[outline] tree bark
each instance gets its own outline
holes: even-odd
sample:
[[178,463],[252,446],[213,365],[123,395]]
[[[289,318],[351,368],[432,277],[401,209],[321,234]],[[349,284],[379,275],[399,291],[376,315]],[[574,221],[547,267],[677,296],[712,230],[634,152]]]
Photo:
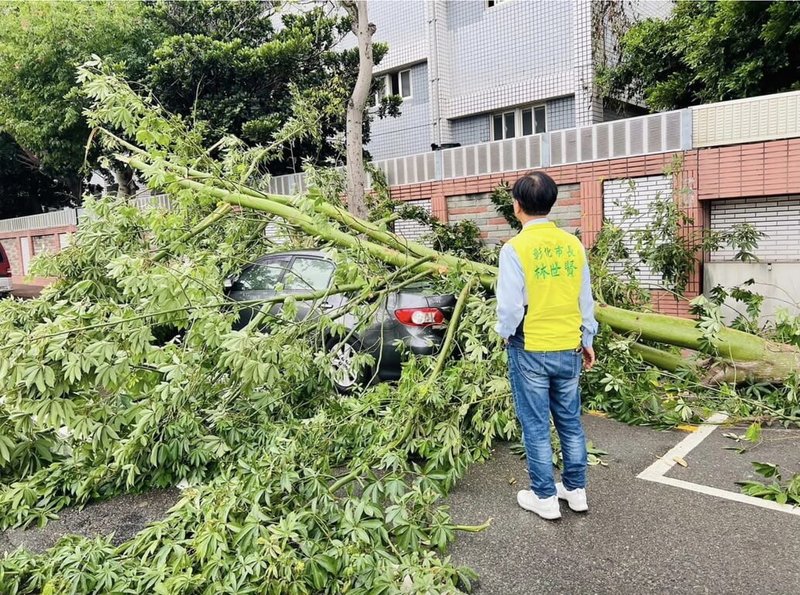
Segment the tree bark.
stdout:
[[372,38],[376,30],[376,26],[368,21],[366,0],[343,0],[341,3],[352,19],[352,30],[357,39],[359,54],[359,70],[355,86],[347,106],[346,132],[347,174],[347,202],[349,211],[356,216],[366,219],[368,215],[365,199],[366,177],[363,154],[363,120],[372,80],[372,73],[374,64]]
[[121,164],[119,167],[113,167],[112,172],[117,188],[117,193],[118,197],[126,199],[131,197],[133,193],[133,188],[134,184],[133,179],[133,172],[130,167]]

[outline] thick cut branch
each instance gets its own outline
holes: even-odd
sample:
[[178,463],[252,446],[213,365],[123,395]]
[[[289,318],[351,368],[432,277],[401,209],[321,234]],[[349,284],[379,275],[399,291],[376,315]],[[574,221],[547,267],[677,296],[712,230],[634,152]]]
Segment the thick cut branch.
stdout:
[[[782,382],[791,374],[800,368],[800,350],[793,346],[779,343],[740,331],[724,327],[710,339],[711,345],[722,359],[733,363],[727,367],[714,373],[716,383],[733,373],[736,381],[753,380],[765,382]],[[617,332],[634,333],[645,339],[700,351],[707,339],[693,320],[652,313],[633,312],[605,305],[599,305],[596,309],[597,320],[608,325]]]

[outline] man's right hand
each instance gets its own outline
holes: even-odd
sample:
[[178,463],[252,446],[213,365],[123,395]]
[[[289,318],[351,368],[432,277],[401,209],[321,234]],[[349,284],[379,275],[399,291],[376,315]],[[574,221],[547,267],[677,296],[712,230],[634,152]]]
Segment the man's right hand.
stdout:
[[583,346],[582,349],[583,365],[585,370],[591,370],[594,365],[596,361],[595,351],[594,353],[593,347],[589,347]]

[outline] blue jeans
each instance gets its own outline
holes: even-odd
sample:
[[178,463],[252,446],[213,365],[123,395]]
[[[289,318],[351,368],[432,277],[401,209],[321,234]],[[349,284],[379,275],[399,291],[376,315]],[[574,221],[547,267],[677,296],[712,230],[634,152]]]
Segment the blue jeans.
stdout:
[[581,408],[579,390],[579,379],[582,363],[582,353],[576,350],[543,352],[528,352],[513,344],[508,346],[509,377],[516,410],[523,432],[531,489],[540,498],[546,498],[556,495],[550,435],[550,416],[551,412],[560,439],[564,464],[562,475],[562,481],[566,489],[584,488],[586,481],[587,453],[584,433],[580,418]]

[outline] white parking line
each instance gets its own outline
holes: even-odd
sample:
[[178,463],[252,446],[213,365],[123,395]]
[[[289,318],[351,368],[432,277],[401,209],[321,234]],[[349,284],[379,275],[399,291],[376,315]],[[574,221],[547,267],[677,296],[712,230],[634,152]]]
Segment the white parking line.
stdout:
[[676,459],[683,458],[695,448],[723,422],[727,419],[727,415],[723,413],[715,413],[695,432],[688,436],[637,476],[640,479],[680,488],[733,501],[787,513],[800,516],[800,507],[775,502],[739,493],[694,483],[665,476],[676,463]]

